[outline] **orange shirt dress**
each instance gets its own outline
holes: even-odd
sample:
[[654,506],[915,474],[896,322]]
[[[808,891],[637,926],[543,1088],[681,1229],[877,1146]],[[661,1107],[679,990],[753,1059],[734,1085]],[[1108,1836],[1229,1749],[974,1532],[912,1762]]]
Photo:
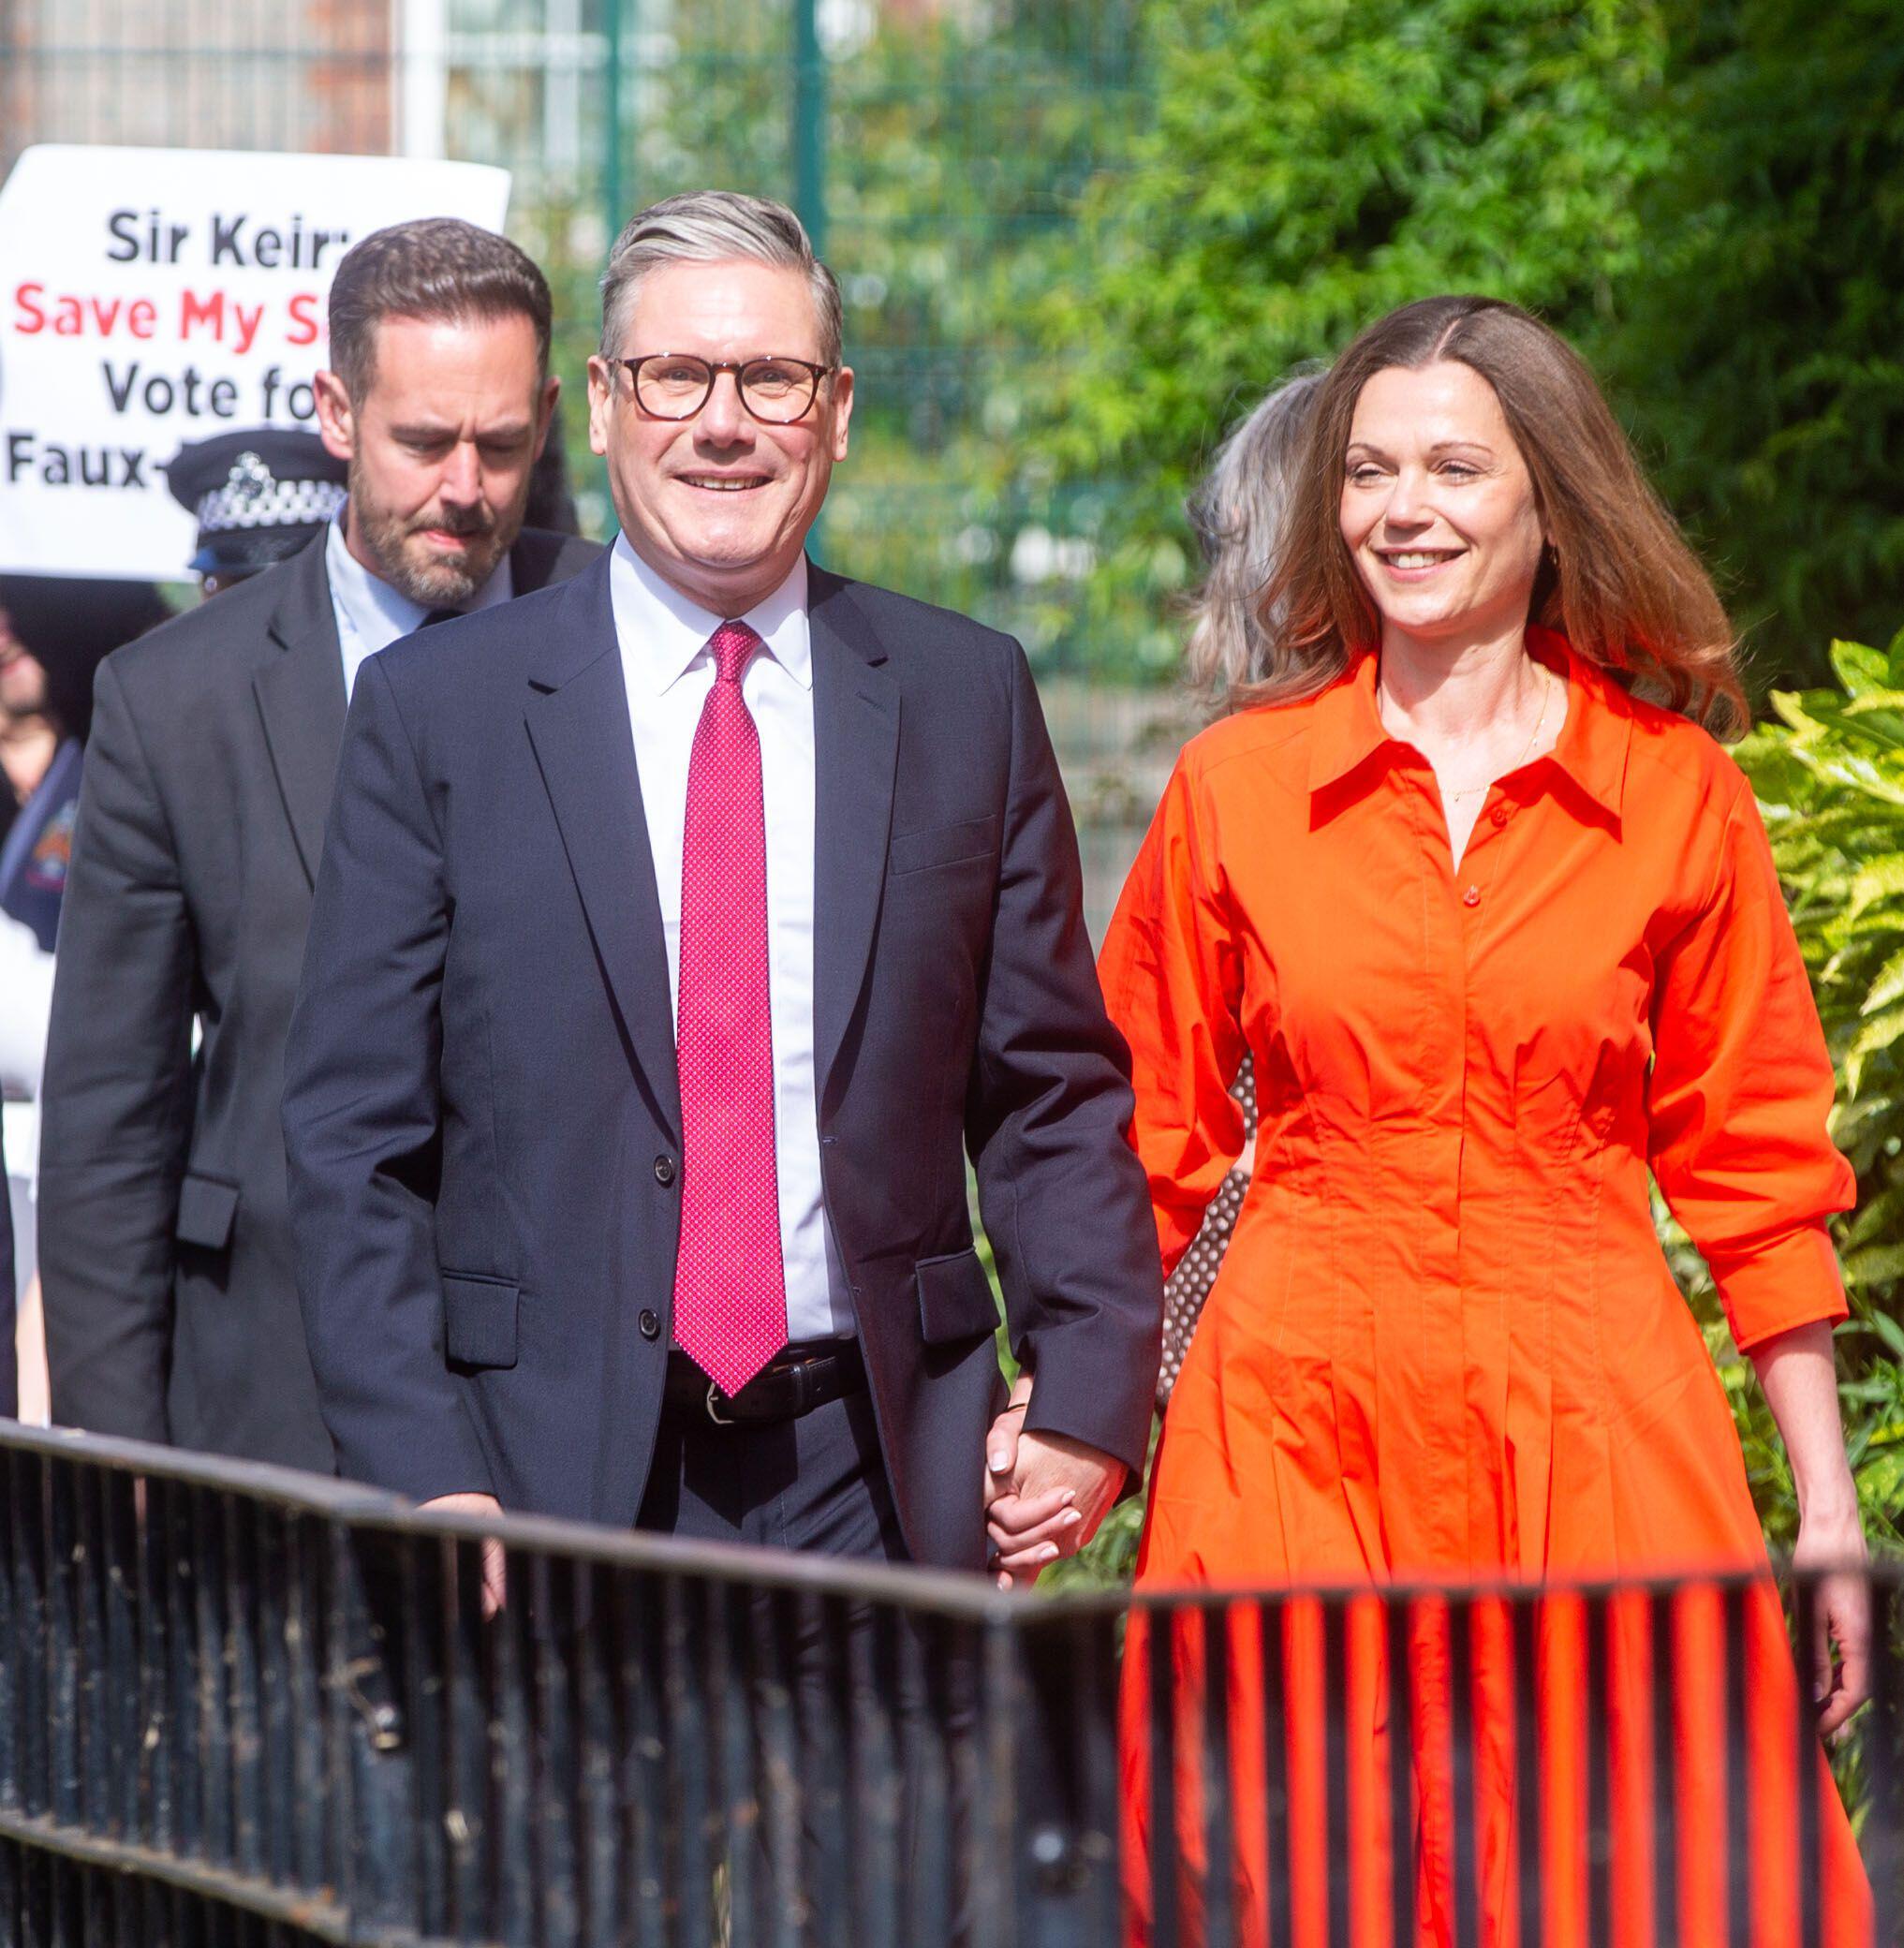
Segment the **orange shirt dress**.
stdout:
[[[1429,763],[1380,724],[1372,654],[1317,698],[1230,716],[1186,746],[1118,905],[1100,962],[1106,1000],[1133,1054],[1136,1125],[1168,1273],[1240,1151],[1243,1122],[1228,1088],[1247,1050],[1255,1061],[1260,1117],[1249,1191],[1170,1405],[1154,1470],[1139,1586],[1533,1583],[1764,1567],[1764,1546],[1724,1392],[1655,1238],[1648,1173],[1707,1260],[1740,1348],[1846,1311],[1825,1218],[1852,1204],[1854,1178],[1825,1133],[1834,1077],[1751,790],[1704,730],[1631,696],[1553,633],[1532,630],[1529,651],[1567,680],[1567,711],[1555,748],[1496,783],[1456,864]],[[1716,1615],[1685,1611],[1676,1628],[1676,1913],[1656,1938],[1723,1941],[1727,1894]],[[1768,1591],[1752,1602],[1752,1940],[1763,1948],[1796,1940],[1794,1680],[1781,1617]],[[1639,1777],[1653,1711],[1643,1633],[1615,1630],[1612,1690],[1614,1941],[1652,1942],[1651,1791]],[[1561,1749],[1580,1645],[1557,1613],[1542,1623],[1544,1871],[1544,1941],[1587,1940],[1577,1823],[1580,1753]],[[1451,1940],[1445,1736],[1446,1644],[1413,1645],[1419,1939]],[[1478,1680],[1480,1940],[1517,1940],[1513,1714],[1485,1671]],[[1387,1713],[1379,1648],[1365,1641],[1350,1671],[1350,1733],[1368,1747],[1356,1760],[1357,1940],[1386,1941],[1379,1748]],[[1262,1942],[1272,1871],[1260,1844],[1263,1707],[1250,1653],[1231,1658],[1240,1938]],[[1323,1926],[1321,1809],[1305,1801],[1303,1687],[1320,1681],[1295,1630],[1288,1642],[1291,1818],[1313,1843],[1292,1849],[1294,1948]],[[1867,1941],[1869,1895],[1835,1794],[1822,1808],[1827,1943]],[[1145,1750],[1125,1739],[1134,1937],[1145,1936]]]

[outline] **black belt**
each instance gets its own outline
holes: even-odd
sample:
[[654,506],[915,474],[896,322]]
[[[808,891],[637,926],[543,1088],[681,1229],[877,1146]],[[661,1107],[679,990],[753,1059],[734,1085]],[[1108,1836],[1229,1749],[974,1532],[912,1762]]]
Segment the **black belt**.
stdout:
[[686,1352],[671,1350],[663,1396],[664,1409],[724,1425],[784,1421],[804,1415],[819,1406],[865,1389],[866,1377],[857,1340],[848,1339],[790,1343],[731,1399]]

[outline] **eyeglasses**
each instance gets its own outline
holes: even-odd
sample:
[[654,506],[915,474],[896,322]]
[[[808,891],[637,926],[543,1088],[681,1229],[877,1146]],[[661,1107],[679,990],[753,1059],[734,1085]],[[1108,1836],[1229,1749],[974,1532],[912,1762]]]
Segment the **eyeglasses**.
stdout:
[[741,362],[711,362],[693,355],[663,353],[619,359],[612,362],[629,369],[638,404],[651,417],[672,421],[690,420],[703,408],[720,374],[732,373],[743,407],[759,421],[773,424],[794,423],[804,419],[813,406],[820,381],[839,368],[791,358],[770,356]]

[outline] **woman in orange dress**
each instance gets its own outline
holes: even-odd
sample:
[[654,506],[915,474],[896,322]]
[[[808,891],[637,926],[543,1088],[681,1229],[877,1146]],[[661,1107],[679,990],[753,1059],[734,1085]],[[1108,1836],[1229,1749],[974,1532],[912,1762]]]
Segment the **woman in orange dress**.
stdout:
[[[1261,1120],[1249,1193],[1165,1419],[1137,1580],[1143,1588],[1543,1583],[1764,1569],[1763,1543],[1723,1390],[1655,1240],[1648,1173],[1709,1262],[1737,1345],[1753,1361],[1790,1454],[1801,1508],[1800,1563],[1848,1567],[1865,1557],[1837,1408],[1830,1326],[1846,1310],[1824,1220],[1852,1202],[1853,1177],[1825,1135],[1833,1075],[1752,793],[1716,739],[1746,722],[1725,618],[1709,583],[1649,490],[1585,365],[1532,317],[1495,301],[1447,297],[1409,306],[1365,331],[1325,378],[1301,465],[1291,549],[1262,598],[1278,630],[1267,679],[1185,749],[1121,900],[1100,958],[1106,998],[1133,1052],[1138,1145],[1170,1269],[1242,1143],[1230,1084],[1247,1051],[1255,1062]],[[1665,1645],[1615,1619],[1603,1728],[1579,1711],[1585,1648],[1562,1604],[1540,1622],[1541,1749],[1516,1754],[1508,1645],[1476,1614],[1473,1856],[1455,1860],[1448,1746],[1458,1673],[1432,1618],[1409,1642],[1419,1939],[1454,1940],[1459,1887],[1470,1873],[1483,1941],[1513,1942],[1530,1912],[1547,1941],[1720,1942],[1749,1901],[1755,1948],[1798,1941],[1796,1682],[1774,1598],[1749,1602],[1749,1868],[1729,1889],[1720,1610],[1682,1606]],[[1324,1938],[1330,1842],[1311,1749],[1322,1652],[1300,1617],[1286,1639],[1289,1865],[1265,1858],[1262,1657],[1242,1623],[1229,1660],[1235,1909],[1247,1942],[1289,1901],[1296,1947]],[[1380,1618],[1352,1616],[1337,1709],[1348,1730],[1355,1941],[1388,1939],[1386,1689]],[[1868,1621],[1850,1576],[1821,1587],[1820,1730],[1835,1731],[1863,1697]],[[1816,1797],[1826,1943],[1868,1941],[1868,1893],[1837,1798]],[[1672,1652],[1673,1821],[1668,1882],[1648,1852],[1659,1808],[1642,1773],[1662,1718],[1648,1674]],[[1613,1752],[1611,1871],[1583,1859],[1576,1826],[1587,1740]],[[1126,1738],[1134,1936],[1147,1935],[1147,1747]],[[1517,1759],[1541,1770],[1541,1895],[1517,1881]],[[1145,1725],[1144,1634],[1126,1664],[1131,1726]],[[1201,1658],[1187,1633],[1176,1660],[1192,1698]]]

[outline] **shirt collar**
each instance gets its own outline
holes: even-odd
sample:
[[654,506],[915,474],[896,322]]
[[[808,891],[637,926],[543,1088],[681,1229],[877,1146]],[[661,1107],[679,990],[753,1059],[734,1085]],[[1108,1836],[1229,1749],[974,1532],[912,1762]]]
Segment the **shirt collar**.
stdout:
[[[1560,633],[1536,626],[1527,631],[1529,653],[1568,680],[1568,710],[1557,743],[1546,758],[1596,804],[1617,819],[1620,814],[1632,719],[1631,698],[1611,674],[1578,655]],[[1348,672],[1315,701],[1307,781],[1312,796],[1345,779],[1379,749],[1395,742],[1380,721],[1376,697],[1378,657],[1364,652]]]
[[[362,564],[348,547],[346,533],[347,505],[330,524],[326,538],[326,568],[333,602],[356,635],[376,651],[414,630],[431,611],[416,603]],[[513,592],[509,553],[506,550],[494,570],[468,602],[455,606],[463,612],[471,612],[511,598]]]
[[706,651],[709,639],[725,620],[741,620],[757,631],[770,655],[804,689],[812,687],[811,651],[806,612],[807,567],[804,553],[776,590],[736,619],[704,610],[672,585],[634,552],[624,535],[618,535],[611,555],[611,598],[617,632],[628,674],[658,696],[670,689]]

